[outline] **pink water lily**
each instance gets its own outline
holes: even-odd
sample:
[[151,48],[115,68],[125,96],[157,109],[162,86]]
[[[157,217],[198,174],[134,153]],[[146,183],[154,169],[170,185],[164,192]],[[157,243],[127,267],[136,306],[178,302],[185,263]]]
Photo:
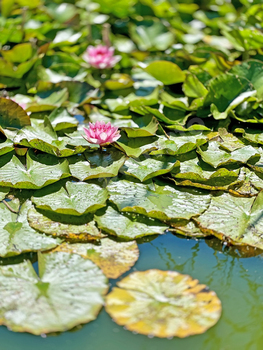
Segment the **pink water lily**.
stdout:
[[85,137],[83,134],[83,137],[89,142],[93,144],[97,144],[101,146],[104,146],[116,141],[121,137],[117,127],[112,126],[110,122],[109,121],[106,125],[104,121],[98,121],[94,124],[89,122],[89,129],[85,128],[83,128],[85,133]]
[[114,56],[114,47],[109,47],[101,45],[96,46],[98,47],[90,46],[88,47],[83,57],[86,62],[87,62],[92,66],[100,69],[111,68],[115,66],[117,62],[119,62],[121,58],[121,56],[117,55]]

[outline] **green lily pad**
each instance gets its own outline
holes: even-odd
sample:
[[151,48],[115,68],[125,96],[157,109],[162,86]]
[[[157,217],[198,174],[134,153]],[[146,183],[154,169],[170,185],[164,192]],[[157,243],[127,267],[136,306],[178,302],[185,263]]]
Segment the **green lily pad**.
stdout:
[[99,151],[90,153],[85,153],[85,155],[74,156],[69,159],[69,165],[71,173],[73,176],[82,181],[95,178],[102,178],[113,177],[117,176],[120,169],[124,163],[126,158],[123,153],[113,148],[108,151],[104,152]]
[[213,167],[216,168],[220,166],[225,166],[231,164],[244,164],[248,163],[252,164],[257,162],[260,157],[258,150],[251,146],[245,146],[236,150],[232,152],[227,152],[221,148],[221,143],[216,141],[210,141],[209,144],[198,148],[197,152],[200,154],[203,161],[209,164]]
[[0,97],[0,124],[2,128],[9,127],[17,128],[20,129],[25,126],[29,126],[31,124],[30,119],[25,110],[20,106],[16,103],[10,99],[8,99]]
[[167,156],[145,157],[143,155],[139,158],[135,159],[131,158],[127,159],[121,169],[125,174],[130,175],[138,179],[142,182],[146,181],[154,177],[162,175],[170,172],[177,168],[177,172],[178,171],[180,163],[171,157]]
[[51,111],[53,112],[49,115],[49,119],[55,131],[58,131],[67,129],[72,128],[76,128],[78,125],[78,120],[74,117],[69,114],[67,110],[67,109],[61,107]]
[[124,134],[122,133],[120,138],[115,144],[117,148],[126,153],[127,156],[136,158],[140,156],[140,155],[149,151],[152,150],[156,149],[155,141],[157,140],[157,137],[147,137],[129,138]]
[[248,196],[252,196],[257,195],[259,191],[263,189],[263,180],[259,176],[249,169],[245,167],[244,167],[240,169],[240,170],[238,179],[237,184],[231,184],[229,187],[229,192],[234,194],[235,195],[243,196],[247,197]]
[[68,164],[68,160],[58,158],[50,155],[45,155],[41,154],[35,155],[33,151],[28,151],[26,157],[26,167],[13,153],[9,153],[0,157],[0,186],[24,189],[38,189],[53,183],[59,180],[70,176]]
[[233,244],[244,245],[250,245],[258,248],[263,249],[263,221],[262,214],[263,192],[260,192],[257,197],[247,198],[236,197],[226,193],[218,197],[213,197],[209,207],[206,212],[196,219],[202,231],[212,234],[223,240],[229,241]]
[[207,95],[208,91],[205,87],[199,80],[196,76],[192,74],[188,74],[183,85],[183,90],[186,96],[194,98],[199,98],[204,97]]
[[9,192],[10,189],[5,187],[0,187],[0,201],[2,201],[6,196]]
[[6,139],[6,141],[5,142],[1,142],[0,145],[0,156],[10,152],[14,150],[13,143],[10,139]]
[[61,240],[46,236],[46,235],[39,233],[29,226],[27,219],[27,214],[28,210],[32,207],[32,203],[30,201],[26,201],[21,207],[18,214],[11,211],[9,209],[4,203],[0,203],[1,214],[0,219],[0,239],[1,243],[0,248],[0,256],[5,257],[18,255],[22,253],[34,251],[41,251],[48,250],[55,247],[62,242]]
[[99,209],[105,206],[105,203],[108,197],[108,193],[106,189],[104,189],[99,186],[95,184],[90,184],[83,182],[67,182],[64,187],[58,184],[53,185],[47,189],[40,190],[35,192],[32,198],[32,202],[35,204],[38,209],[46,210],[62,214],[65,214],[79,216],[90,212],[94,212]]
[[227,169],[223,168],[216,170],[211,166],[201,161],[197,157],[180,163],[180,171],[171,175],[175,178],[176,183],[185,186],[191,186],[209,189],[213,190],[226,189],[228,188],[230,184],[237,181],[238,177],[238,171],[231,171]]
[[107,238],[101,239],[100,245],[93,244],[89,243],[84,244],[72,244],[64,243],[52,251],[60,251],[77,254],[81,255],[82,257],[90,260],[94,262],[102,271],[106,277],[115,279],[119,277],[133,266],[138,259],[139,255],[139,250],[136,241],[126,242],[116,242]]
[[208,208],[210,197],[208,193],[197,190],[187,190],[183,188],[178,188],[174,186],[170,186],[166,185],[162,186],[155,184],[153,186],[130,182],[126,180],[121,180],[119,181],[111,181],[107,188],[110,195],[110,201],[117,205],[118,209],[122,211],[138,213],[164,221],[171,221],[183,219],[189,220],[191,217],[199,215]]
[[198,226],[192,221],[190,221],[184,226],[173,226],[173,228],[170,228],[169,231],[174,232],[177,234],[183,235],[188,237],[199,238],[203,238],[209,236],[211,234],[202,232]]
[[96,226],[92,216],[90,215],[77,216],[59,214],[41,210],[37,210],[33,207],[29,209],[27,218],[29,223],[31,227],[38,231],[54,237],[64,238],[71,242],[87,242],[97,240],[106,236],[100,232]]
[[185,73],[181,70],[179,66],[172,62],[168,61],[152,61],[145,69],[145,71],[151,75],[156,79],[160,81],[165,85],[169,85],[183,82],[185,79]]
[[234,131],[236,132],[241,133],[243,138],[251,143],[256,144],[263,145],[263,135],[261,131],[262,130],[245,129],[247,130],[241,129],[243,128],[239,128]]
[[125,327],[129,330],[142,334],[164,338],[176,336],[182,338],[191,335],[204,333],[207,329],[211,327],[219,320],[221,313],[221,303],[214,291],[209,291],[205,285],[198,284],[198,280],[193,280],[191,276],[181,274],[175,271],[148,270],[133,273],[121,280],[106,297],[106,310],[116,323]]
[[148,115],[144,115],[146,116],[138,118],[134,121],[138,126],[139,127],[124,127],[123,129],[127,134],[129,138],[144,137],[150,136],[154,136],[158,128],[158,124],[159,124],[156,118]]
[[1,297],[0,308],[0,312],[1,324],[5,325],[10,329],[17,332],[28,332],[38,335],[53,332],[65,331],[74,327],[80,324],[90,322],[96,318],[103,304],[103,298],[108,289],[107,283],[107,279],[96,265],[92,262],[83,258],[76,254],[71,254],[60,252],[45,254],[39,253],[38,257],[39,265],[39,277],[36,273],[32,265],[29,261],[14,265],[9,265],[0,267],[0,279],[3,290]]
[[109,206],[104,214],[100,216],[95,215],[95,220],[97,223],[99,228],[105,232],[123,239],[127,240],[131,240],[143,237],[149,235],[159,234],[163,234],[166,229],[168,229],[168,226],[166,226],[160,222],[151,220],[147,217],[138,214],[126,215],[126,216],[120,213]]

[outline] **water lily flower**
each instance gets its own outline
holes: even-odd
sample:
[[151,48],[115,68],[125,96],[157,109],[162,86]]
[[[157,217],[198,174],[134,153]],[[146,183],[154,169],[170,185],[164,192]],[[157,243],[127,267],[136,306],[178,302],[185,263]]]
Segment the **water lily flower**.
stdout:
[[119,130],[118,132],[118,127],[113,127],[109,121],[106,125],[104,121],[96,121],[96,123],[89,123],[89,129],[88,129],[84,127],[85,136],[83,135],[84,138],[89,142],[93,144],[97,144],[101,146],[104,146],[116,141],[121,137]]
[[98,47],[90,46],[88,47],[86,52],[83,57],[85,61],[89,63],[92,66],[100,69],[111,68],[115,66],[117,62],[119,62],[121,58],[121,56],[117,55],[114,56],[114,47],[109,47],[101,45],[96,46]]

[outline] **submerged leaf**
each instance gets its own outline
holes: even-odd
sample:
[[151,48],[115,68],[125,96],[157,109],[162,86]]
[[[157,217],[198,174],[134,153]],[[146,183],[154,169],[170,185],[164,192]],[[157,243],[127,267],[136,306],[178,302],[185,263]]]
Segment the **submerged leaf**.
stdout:
[[149,271],[134,272],[117,283],[118,287],[114,287],[112,292],[106,297],[106,310],[117,324],[125,326],[128,330],[137,332],[141,334],[155,336],[163,338],[176,336],[182,338],[190,335],[203,333],[217,322],[221,314],[221,303],[214,291],[209,291],[206,285],[198,284],[198,280],[193,280],[191,276],[181,274],[175,271],[147,270]]

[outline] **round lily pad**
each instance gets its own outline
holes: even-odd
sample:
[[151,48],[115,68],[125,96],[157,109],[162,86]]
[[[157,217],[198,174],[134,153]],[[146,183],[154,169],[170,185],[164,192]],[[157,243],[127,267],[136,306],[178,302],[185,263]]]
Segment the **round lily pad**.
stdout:
[[94,262],[103,272],[108,278],[116,279],[131,268],[135,263],[139,256],[139,250],[136,241],[126,242],[116,242],[107,238],[101,239],[100,244],[84,243],[78,243],[74,244],[64,243],[57,247],[54,251],[61,251],[65,252],[78,254],[85,258],[90,260]]
[[118,287],[113,288],[112,292],[106,297],[106,310],[117,324],[125,326],[128,330],[137,332],[141,334],[156,336],[161,338],[177,336],[182,338],[191,335],[204,333],[209,328],[216,324],[220,317],[221,313],[221,303],[214,291],[209,291],[206,285],[198,284],[198,280],[193,280],[191,276],[181,274],[175,271],[147,270],[149,271],[134,272],[117,283]]
[[86,323],[95,319],[103,304],[103,297],[108,290],[107,279],[96,265],[92,262],[83,258],[76,254],[72,254],[61,252],[43,254],[39,253],[38,257],[39,267],[39,278],[32,265],[29,261],[14,265],[0,266],[0,281],[1,287],[0,296],[0,324],[6,325],[10,329],[17,332],[28,332],[38,335],[45,333],[65,331],[74,327],[79,324]]

